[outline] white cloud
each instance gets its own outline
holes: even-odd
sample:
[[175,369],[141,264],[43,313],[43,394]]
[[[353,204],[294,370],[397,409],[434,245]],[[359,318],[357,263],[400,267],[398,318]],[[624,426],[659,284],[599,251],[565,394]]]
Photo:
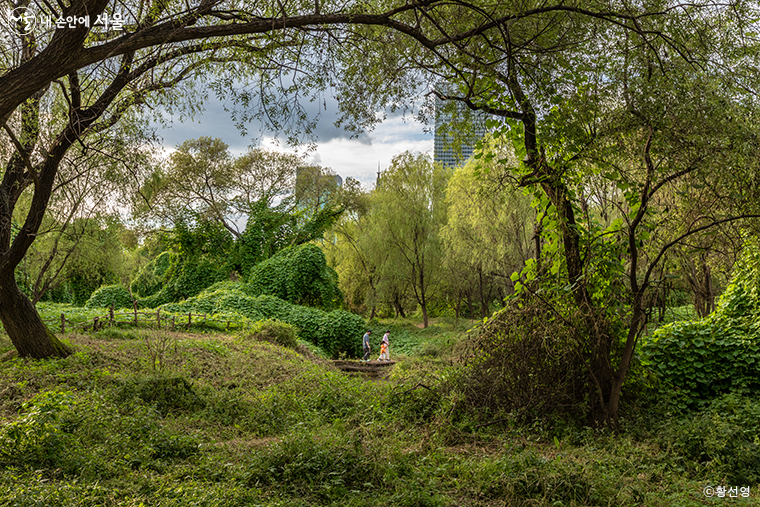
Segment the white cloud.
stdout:
[[[433,148],[433,135],[424,132],[424,125],[410,119],[406,120],[400,116],[390,116],[372,131],[362,134],[359,139],[351,139],[347,133],[332,126],[332,118],[327,115],[322,120],[316,132],[320,137],[310,152],[305,147],[296,151],[303,154],[307,162],[331,168],[344,178],[352,177],[358,180],[367,188],[373,188],[379,164],[380,170],[387,169],[395,156],[405,151],[428,153],[432,156]],[[174,122],[169,129],[159,129],[158,134],[163,136],[168,155],[178,143],[203,136],[219,137],[229,145],[231,153],[239,155],[246,151],[248,142],[279,151],[295,151],[286,147],[282,140],[276,141],[270,133],[254,141],[241,136],[231,120],[229,113],[224,111],[220,100],[209,99],[203,114],[186,123]]]
[[[416,122],[405,122],[400,118],[393,118],[377,126],[375,130],[367,134],[371,142],[362,141],[340,137],[335,137],[324,143],[317,142],[316,149],[305,154],[307,162],[331,168],[344,178],[352,177],[358,180],[367,188],[373,188],[379,166],[381,171],[389,167],[393,158],[405,151],[426,153],[432,156],[433,146],[433,136],[423,132],[423,125]],[[267,137],[262,141],[262,146],[276,150],[287,151],[271,137]]]

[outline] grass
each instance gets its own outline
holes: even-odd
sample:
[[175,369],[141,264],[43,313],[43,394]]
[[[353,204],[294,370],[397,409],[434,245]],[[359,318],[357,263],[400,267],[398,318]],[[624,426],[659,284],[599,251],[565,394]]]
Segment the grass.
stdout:
[[[341,373],[316,355],[225,334],[167,333],[157,335],[145,329],[107,329],[95,333],[65,335],[75,354],[65,359],[35,361],[12,358],[0,362],[0,506],[72,505],[93,506],[341,506],[476,507],[615,505],[628,506],[754,505],[759,487],[753,484],[752,499],[705,498],[701,490],[709,485],[727,484],[715,467],[700,466],[699,453],[687,454],[699,444],[696,431],[711,414],[693,420],[666,416],[632,419],[625,424],[638,429],[621,435],[581,428],[508,425],[470,428],[447,419],[457,395],[448,388],[458,372],[450,357],[462,330],[443,320],[423,330],[410,321],[384,321],[372,326],[378,340],[390,328],[392,354],[401,359],[386,382],[371,382]],[[7,338],[0,334],[0,354],[12,348]]]

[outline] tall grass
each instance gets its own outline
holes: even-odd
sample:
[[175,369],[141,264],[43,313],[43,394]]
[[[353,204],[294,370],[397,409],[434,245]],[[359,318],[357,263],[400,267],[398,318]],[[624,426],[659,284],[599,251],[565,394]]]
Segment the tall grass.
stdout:
[[[224,335],[171,334],[158,368],[139,331],[114,329],[86,335],[68,336],[75,353],[68,358],[45,361],[10,359],[0,362],[0,505],[165,506],[459,506],[702,505],[706,500],[701,490],[708,485],[752,486],[752,498],[732,500],[733,505],[751,505],[756,499],[758,484],[729,484],[726,480],[755,482],[754,476],[729,475],[730,470],[751,466],[758,455],[753,443],[757,433],[755,399],[741,396],[707,408],[702,413],[678,416],[663,411],[628,422],[640,425],[638,432],[619,435],[559,423],[518,426],[508,422],[480,427],[451,414],[461,399],[456,385],[461,366],[451,358],[456,332],[440,324],[437,331],[384,322],[376,329],[391,328],[392,347],[410,351],[384,382],[372,382],[337,371],[329,363],[274,344]],[[720,447],[721,435],[737,443],[731,448]],[[11,348],[6,336],[0,335],[0,351]],[[437,350],[437,355],[419,355],[426,350]]]

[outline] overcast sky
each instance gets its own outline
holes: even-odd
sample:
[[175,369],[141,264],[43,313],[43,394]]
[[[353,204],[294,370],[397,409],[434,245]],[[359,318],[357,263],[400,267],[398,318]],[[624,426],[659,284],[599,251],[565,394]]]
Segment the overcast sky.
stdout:
[[[320,112],[322,117],[316,129],[317,142],[316,149],[307,154],[306,162],[331,168],[343,178],[352,177],[360,181],[365,188],[373,188],[379,163],[381,171],[389,166],[393,157],[407,150],[433,155],[433,134],[424,131],[426,127],[410,118],[405,119],[399,115],[391,116],[372,131],[351,140],[350,134],[334,127],[335,105],[332,112],[328,101],[328,110]],[[178,121],[179,115],[171,119],[171,126],[158,129],[158,133],[163,139],[165,148],[170,150],[186,140],[206,136],[220,138],[230,146],[231,153],[238,155],[246,151],[252,144],[284,151],[288,150],[283,139],[278,143],[271,132],[262,134],[260,123],[249,124],[247,136],[242,136],[232,121],[230,112],[225,111],[224,103],[211,96],[205,104],[205,112],[192,120]]]

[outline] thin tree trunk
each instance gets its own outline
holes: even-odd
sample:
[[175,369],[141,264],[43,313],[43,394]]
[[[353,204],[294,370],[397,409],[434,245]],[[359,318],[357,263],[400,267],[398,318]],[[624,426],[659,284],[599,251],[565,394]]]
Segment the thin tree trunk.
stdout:
[[489,312],[489,306],[485,295],[483,277],[482,268],[478,267],[479,283],[479,292],[481,307],[481,318],[484,319],[488,316]]
[[38,359],[53,357],[66,357],[71,353],[66,347],[44,324],[31,301],[18,287],[12,271],[0,277],[0,319],[11,341],[21,357],[28,357]]
[[394,293],[393,305],[396,312],[396,317],[401,316],[402,318],[406,318],[406,315],[401,304],[399,295],[398,293]]

